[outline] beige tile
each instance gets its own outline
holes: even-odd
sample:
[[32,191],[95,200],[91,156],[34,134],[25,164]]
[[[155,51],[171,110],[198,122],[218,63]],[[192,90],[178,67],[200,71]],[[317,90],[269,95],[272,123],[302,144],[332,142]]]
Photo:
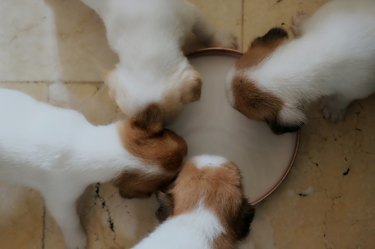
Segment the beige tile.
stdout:
[[0,88],[5,88],[14,89],[25,93],[41,101],[48,102],[53,105],[74,109],[84,114],[89,121],[95,124],[107,124],[125,117],[118,108],[114,101],[109,97],[107,88],[104,84],[97,82],[88,83],[84,82],[63,83],[57,88],[52,89],[54,83],[36,82],[0,82]]
[[[242,29],[242,0],[191,0],[202,12],[208,21],[217,28],[234,34],[238,39],[241,47],[242,35],[241,33]],[[192,50],[202,47],[196,44],[188,44],[188,48],[187,51],[194,51]],[[192,38],[187,41],[191,43],[197,42]]]
[[[295,166],[284,184],[268,199],[258,207],[258,211],[262,217],[266,217],[271,225],[272,232],[260,226],[254,226],[255,233],[274,241],[274,248],[283,249],[297,249],[336,248],[345,249],[354,248],[371,249],[375,244],[375,184],[373,180],[375,176],[375,169],[373,165],[375,158],[375,135],[373,135],[373,118],[372,111],[375,104],[375,97],[356,103],[351,109],[345,122],[336,124],[323,120],[317,108],[313,108],[310,116],[313,117],[302,131],[302,140],[301,149]],[[265,242],[261,241],[260,246],[254,248],[264,248]]]
[[320,6],[328,0],[244,0],[244,11],[243,38],[244,50],[246,50],[252,40],[257,37],[266,33],[271,27],[283,27],[289,31],[292,17],[299,11],[302,11],[307,14],[311,14]]
[[120,197],[116,188],[109,184],[96,184],[86,192],[86,194],[82,199],[83,205],[81,208],[83,224],[87,232],[89,240],[89,248],[95,249],[104,248],[130,248],[141,239],[155,227],[157,223],[154,213],[158,207],[155,198],[141,199],[124,199]]
[[0,182],[0,247],[3,249],[38,249],[42,248],[43,228],[43,201],[38,192],[22,187],[7,185]]
[[108,46],[105,34],[104,26],[96,14],[78,0],[36,0],[32,1],[26,0],[2,0],[0,4],[0,14],[2,18],[0,25],[1,34],[0,39],[0,70],[1,80],[16,81],[21,81],[72,80],[90,81],[102,79],[102,74],[115,63],[117,59]]
[[[79,211],[81,218],[81,222],[87,235],[88,241],[88,249],[117,248],[127,249],[132,247],[155,227],[157,223],[154,213],[158,207],[155,198],[141,199],[124,199],[120,197],[116,188],[109,184],[95,184],[87,188],[79,202]],[[59,228],[47,212],[46,220],[44,245],[46,249],[64,249],[63,236]]]
[[46,83],[40,82],[35,82],[37,83],[31,82],[0,82],[0,88],[5,88],[17,90],[25,93],[41,101],[47,101],[47,99],[48,87]]
[[[125,117],[124,116],[115,103],[109,96],[108,89],[104,84],[96,82],[91,83],[81,82],[68,83],[59,83],[58,88],[55,87],[56,84],[49,84],[49,102],[58,106],[66,107],[74,109],[82,113],[91,122],[95,124],[107,124]],[[67,93],[60,94],[65,91]]]
[[54,20],[55,30],[57,37],[57,48],[59,57],[59,61],[62,77],[58,78],[65,81],[101,81],[104,74],[114,66],[118,59],[109,47],[106,37],[106,33],[104,25],[99,17],[96,13],[86,6],[81,1],[73,0],[67,0],[63,1],[57,0],[45,0],[46,4],[50,7],[54,14]]

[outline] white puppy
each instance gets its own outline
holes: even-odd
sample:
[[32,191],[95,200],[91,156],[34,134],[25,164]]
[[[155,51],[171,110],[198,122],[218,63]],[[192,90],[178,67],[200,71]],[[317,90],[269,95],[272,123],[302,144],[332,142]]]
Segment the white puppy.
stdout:
[[1,115],[0,130],[0,180],[33,188],[40,191],[44,198],[46,206],[64,234],[65,242],[69,249],[85,248],[86,240],[76,212],[76,200],[88,185],[93,183],[111,181],[119,188],[121,194],[130,197],[141,196],[152,192],[169,183],[175,176],[186,153],[187,148],[183,139],[170,131],[161,129],[161,112],[155,106],[151,106],[141,114],[128,120],[104,126],[95,126],[89,123],[81,114],[76,111],[56,107],[37,101],[22,93],[12,90],[0,89],[0,111]]
[[87,5],[96,11],[103,21],[106,27],[108,40],[111,47],[119,56],[119,62],[114,70],[107,75],[105,81],[109,88],[110,94],[124,113],[131,116],[142,110],[151,103],[156,103],[162,108],[165,119],[172,118],[184,104],[200,99],[201,83],[200,75],[191,66],[181,50],[183,44],[187,35],[192,31],[206,44],[212,46],[236,47],[236,40],[232,35],[216,31],[206,23],[199,11],[190,3],[184,0],[81,0]]
[[247,236],[254,214],[254,210],[245,197],[242,188],[240,171],[236,165],[221,157],[205,155],[196,157],[184,165],[173,186],[167,193],[159,193],[158,197],[161,205],[157,213],[160,220],[168,219],[137,245],[133,249],[206,249],[231,249],[236,248],[236,242]]
[[248,117],[268,122],[275,133],[282,133],[296,130],[306,121],[305,113],[307,104],[323,96],[322,108],[324,117],[334,120],[339,120],[344,117],[347,107],[353,100],[365,98],[375,91],[375,0],[336,0],[326,4],[311,17],[295,30],[300,33],[296,39],[287,42],[287,33],[280,29],[273,29],[264,36],[256,39],[247,52],[238,62],[235,68],[228,76],[228,95],[233,106]]

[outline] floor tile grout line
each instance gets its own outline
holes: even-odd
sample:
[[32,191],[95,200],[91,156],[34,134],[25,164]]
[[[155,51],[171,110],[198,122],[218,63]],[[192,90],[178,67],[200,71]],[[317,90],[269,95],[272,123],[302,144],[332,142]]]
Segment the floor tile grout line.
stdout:
[[244,14],[245,0],[242,0],[241,3],[241,49],[243,52],[244,48]]
[[[0,79],[0,84],[19,83],[26,84],[30,83],[33,84],[37,83],[46,84],[51,84],[55,82],[56,81],[50,80],[18,80],[1,81]],[[80,84],[91,84],[100,83],[104,83],[104,81],[102,80],[92,80],[88,81],[84,80],[63,80],[60,82],[71,84],[79,83]]]

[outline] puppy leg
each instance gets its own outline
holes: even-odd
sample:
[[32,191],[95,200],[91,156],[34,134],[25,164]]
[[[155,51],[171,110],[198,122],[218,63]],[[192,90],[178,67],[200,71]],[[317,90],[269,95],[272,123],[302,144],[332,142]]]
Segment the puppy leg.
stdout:
[[321,101],[321,110],[324,118],[330,120],[334,122],[341,121],[345,118],[347,108],[352,101],[352,100],[340,95],[335,95],[331,96],[323,97]]
[[61,197],[64,197],[64,194],[55,193],[54,197],[45,196],[45,201],[47,209],[49,210],[51,215],[59,226],[63,234],[65,243],[68,249],[86,249],[86,236],[81,226],[79,217],[76,210],[75,200],[62,200]]
[[205,19],[201,13],[197,10],[196,11],[196,18],[195,23],[193,27],[193,32],[205,45],[213,47],[222,47],[235,49],[238,48],[238,42],[236,37],[232,34],[231,33],[218,30],[215,30]]
[[299,11],[294,17],[293,15],[291,29],[292,29],[292,33],[293,33],[295,37],[298,37],[302,35],[303,33],[303,24],[306,20],[308,18],[307,14],[301,11]]

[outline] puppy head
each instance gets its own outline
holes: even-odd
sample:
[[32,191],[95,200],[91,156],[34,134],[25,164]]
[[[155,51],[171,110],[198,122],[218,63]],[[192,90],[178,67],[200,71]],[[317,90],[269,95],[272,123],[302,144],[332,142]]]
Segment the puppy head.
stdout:
[[199,100],[200,98],[202,83],[199,73],[191,67],[188,63],[184,61],[181,66],[176,65],[177,68],[171,68],[157,73],[145,72],[139,73],[119,67],[113,70],[106,76],[105,81],[109,89],[109,94],[116,102],[122,112],[128,116],[133,116],[139,113],[152,103],[157,103],[161,111],[163,122],[168,123],[172,121],[185,104]]
[[238,61],[235,66],[228,75],[227,86],[227,91],[228,97],[233,107],[249,118],[267,122],[274,133],[279,134],[287,132],[293,132],[297,130],[303,125],[304,115],[303,110],[299,104],[286,103],[280,97],[263,87],[257,82],[246,76],[246,71],[251,71],[251,69],[256,67],[281,45],[287,40],[288,34],[283,29],[277,28],[273,28],[268,33],[261,37],[255,39],[248,50]]
[[160,203],[160,206],[157,212],[158,217],[161,221],[171,216],[176,216],[188,212],[192,210],[202,203],[207,208],[211,210],[219,219],[225,229],[225,234],[229,236],[229,241],[234,242],[243,238],[248,234],[254,214],[254,210],[244,195],[241,180],[240,172],[237,166],[223,158],[215,156],[200,156],[194,158],[185,164],[173,185],[166,193],[158,193],[157,197]]
[[135,197],[149,194],[161,188],[165,185],[170,183],[180,169],[183,159],[187,153],[187,145],[183,138],[168,129],[163,128],[162,123],[162,116],[160,108],[155,104],[149,106],[146,110],[124,122],[120,123],[119,128],[120,134],[124,148],[139,160],[139,169],[124,172],[115,180],[115,184],[119,187],[121,194],[125,197]]

